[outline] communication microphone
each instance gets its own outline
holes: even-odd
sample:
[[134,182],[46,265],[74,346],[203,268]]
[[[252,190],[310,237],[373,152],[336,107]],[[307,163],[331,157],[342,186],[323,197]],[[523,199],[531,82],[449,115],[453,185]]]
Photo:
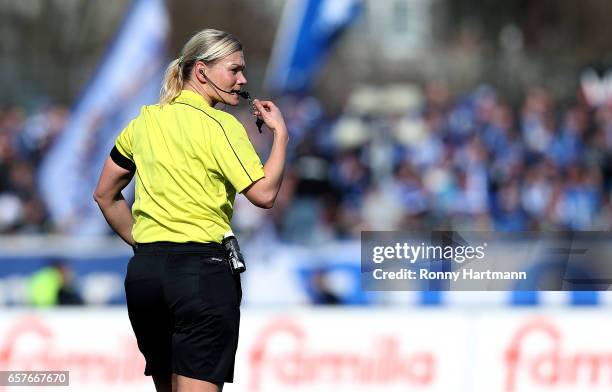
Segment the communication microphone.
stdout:
[[[201,75],[211,84],[212,84],[214,88],[228,94],[237,94],[242,98],[248,100],[250,106],[252,111],[256,110],[254,106],[253,100],[248,92],[249,91],[237,90],[233,90],[227,91],[220,88],[211,80],[208,78],[202,70],[200,70]],[[261,118],[257,118],[256,123],[259,133],[262,133],[262,127],[264,122]]]

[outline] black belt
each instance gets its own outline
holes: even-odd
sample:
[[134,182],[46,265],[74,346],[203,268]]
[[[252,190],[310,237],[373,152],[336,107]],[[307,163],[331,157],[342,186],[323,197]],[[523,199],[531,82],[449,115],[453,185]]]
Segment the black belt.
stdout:
[[217,243],[197,243],[193,242],[183,243],[168,242],[162,241],[164,242],[138,243],[133,246],[134,252],[136,254],[151,254],[184,253],[200,253],[208,257],[216,257],[225,258],[225,251],[221,244]]

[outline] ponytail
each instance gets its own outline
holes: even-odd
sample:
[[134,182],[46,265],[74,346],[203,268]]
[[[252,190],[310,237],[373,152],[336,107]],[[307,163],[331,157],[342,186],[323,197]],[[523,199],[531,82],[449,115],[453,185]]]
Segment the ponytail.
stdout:
[[182,57],[179,57],[171,62],[166,69],[160,94],[160,105],[170,104],[180,93],[183,88],[182,61],[181,63]]

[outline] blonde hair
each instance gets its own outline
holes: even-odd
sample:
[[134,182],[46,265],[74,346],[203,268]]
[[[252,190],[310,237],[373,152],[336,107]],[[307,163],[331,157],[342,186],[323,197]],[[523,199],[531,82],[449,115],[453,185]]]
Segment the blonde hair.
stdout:
[[205,29],[192,36],[182,49],[180,57],[172,61],[166,69],[162,86],[160,93],[160,99],[159,103],[162,105],[170,103],[178,96],[183,88],[184,82],[189,79],[190,74],[196,61],[202,61],[207,64],[212,63],[242,49],[242,45],[238,39],[231,34],[226,32],[212,29]]

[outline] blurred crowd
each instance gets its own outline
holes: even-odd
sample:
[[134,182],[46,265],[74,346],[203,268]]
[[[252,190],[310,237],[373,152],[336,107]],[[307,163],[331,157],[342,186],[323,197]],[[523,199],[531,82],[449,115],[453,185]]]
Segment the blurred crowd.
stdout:
[[265,218],[257,219],[244,210],[237,210],[237,224],[254,233],[273,233],[283,240],[310,245],[340,238],[358,238],[361,230],[486,230],[503,231],[610,230],[612,226],[612,103],[592,108],[579,91],[574,101],[563,105],[553,99],[548,91],[540,88],[529,89],[519,103],[512,106],[491,87],[481,86],[465,96],[453,96],[443,82],[433,81],[420,90],[420,101],[402,113],[380,113],[375,106],[371,112],[346,112],[339,118],[327,119],[318,104],[312,98],[284,105],[292,138],[291,161],[278,206],[269,213],[272,229],[262,230],[268,223]]
[[54,228],[48,217],[47,209],[40,197],[37,187],[36,172],[45,153],[53,141],[62,131],[68,118],[68,109],[62,106],[50,105],[45,105],[30,113],[26,113],[26,108],[19,106],[0,107],[0,233],[22,233],[31,234],[52,232]]
[[[555,102],[550,93],[540,88],[528,89],[520,103],[513,106],[491,87],[482,86],[465,95],[454,96],[443,82],[432,81],[420,90],[420,99],[408,109],[396,112],[347,110],[340,116],[330,117],[315,98],[282,98],[279,103],[286,117],[291,136],[286,178],[274,210],[258,210],[239,197],[233,223],[242,235],[302,244],[316,244],[335,239],[358,238],[361,230],[418,230],[441,229],[513,231],[524,230],[612,230],[612,103],[593,108],[580,94],[570,103]],[[0,233],[47,233],[55,231],[36,189],[36,171],[46,151],[65,125],[68,114],[67,108],[48,105],[30,114],[20,107],[5,107],[0,110]],[[254,131],[251,139],[265,162],[270,137],[261,137]],[[236,114],[252,130],[252,118],[246,108]]]

